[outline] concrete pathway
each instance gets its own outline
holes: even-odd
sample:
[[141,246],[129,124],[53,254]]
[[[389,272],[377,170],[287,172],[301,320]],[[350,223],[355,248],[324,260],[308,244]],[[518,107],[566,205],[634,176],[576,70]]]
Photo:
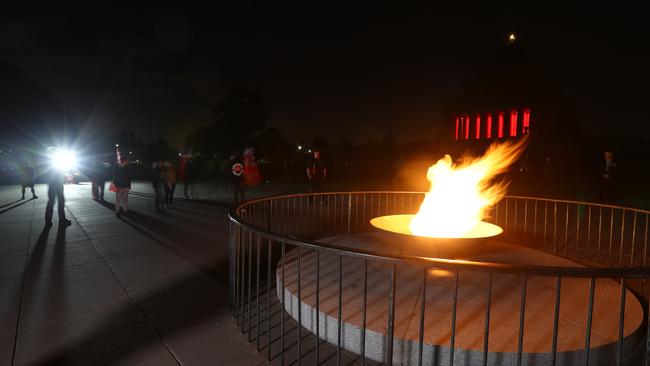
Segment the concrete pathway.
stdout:
[[227,304],[227,205],[179,202],[165,214],[155,213],[152,198],[135,195],[130,196],[130,211],[119,220],[112,211],[114,195],[107,192],[107,202],[101,203],[90,200],[90,184],[65,185],[66,215],[73,221],[70,227],[58,228],[56,212],[53,226],[48,230],[43,223],[47,198],[46,185],[36,186],[39,199],[19,201],[19,186],[0,186],[0,365],[87,365],[91,364],[144,365],[249,365],[266,364],[265,354],[258,354],[239,332]]

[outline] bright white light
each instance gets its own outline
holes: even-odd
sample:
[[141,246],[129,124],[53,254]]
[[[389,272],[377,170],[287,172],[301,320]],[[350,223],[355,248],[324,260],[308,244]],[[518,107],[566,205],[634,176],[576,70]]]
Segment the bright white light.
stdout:
[[75,168],[76,164],[76,156],[74,152],[67,150],[60,150],[53,153],[51,157],[53,166],[58,169],[62,171],[67,171]]
[[302,150],[302,146],[300,145],[298,145],[298,150]]

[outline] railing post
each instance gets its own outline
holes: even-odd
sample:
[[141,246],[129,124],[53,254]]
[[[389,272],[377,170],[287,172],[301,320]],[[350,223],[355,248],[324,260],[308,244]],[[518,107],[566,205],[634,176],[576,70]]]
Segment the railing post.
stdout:
[[230,221],[229,226],[229,295],[230,307],[234,312],[235,306],[235,290],[236,288],[235,281],[236,275],[235,277],[236,265],[235,267],[236,255],[235,251],[236,249],[235,240],[233,227],[234,225],[232,221]]
[[350,192],[348,195],[347,215],[347,233],[350,234],[351,232],[351,215],[352,205],[351,201],[352,195]]

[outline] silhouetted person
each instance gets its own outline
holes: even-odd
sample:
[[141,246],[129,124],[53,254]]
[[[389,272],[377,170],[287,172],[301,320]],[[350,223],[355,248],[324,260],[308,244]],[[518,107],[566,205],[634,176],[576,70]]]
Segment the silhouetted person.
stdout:
[[610,204],[614,202],[615,196],[615,171],[617,167],[617,163],[613,159],[614,155],[612,152],[608,151],[604,153],[604,160],[601,166],[601,170],[599,196],[600,202]]
[[169,162],[166,167],[165,180],[165,194],[167,207],[171,207],[175,191],[177,179],[177,172],[175,164],[173,162]]
[[327,168],[324,161],[321,157],[320,151],[314,151],[308,162],[306,169],[307,175],[310,182],[311,190],[312,193],[316,193],[321,192],[324,181],[327,176]]
[[131,177],[128,165],[128,159],[123,159],[120,163],[114,167],[113,174],[113,183],[117,190],[115,194],[116,196],[115,207],[116,217],[119,217],[121,208],[124,213],[128,212],[128,195],[131,188]]
[[102,163],[95,161],[92,172],[91,181],[91,186],[92,196],[94,200],[104,200],[105,185],[107,178],[106,169]]
[[184,183],[183,190],[184,198],[188,199],[192,198],[193,185],[194,173],[194,164],[192,160],[185,157],[179,162],[178,175],[178,179]]
[[52,225],[53,209],[55,200],[57,201],[58,207],[58,211],[59,225],[62,226],[70,225],[71,221],[65,217],[64,181],[63,171],[57,169],[51,169],[47,175],[48,193],[48,201],[45,213],[45,222],[48,227]]
[[160,161],[155,163],[154,162],[152,174],[152,186],[154,190],[155,196],[155,206],[157,212],[163,212],[166,208],[165,185],[166,171],[163,163],[164,162]]
[[25,161],[21,167],[20,173],[21,173],[22,197],[21,199],[25,199],[25,188],[29,187],[33,196],[33,200],[38,198],[35,193],[34,184],[35,172],[34,168],[30,165],[29,161]]
[[239,152],[234,152],[231,156],[229,161],[230,175],[231,184],[233,189],[233,201],[234,205],[237,205],[245,200],[245,193],[244,170],[244,166],[242,157]]

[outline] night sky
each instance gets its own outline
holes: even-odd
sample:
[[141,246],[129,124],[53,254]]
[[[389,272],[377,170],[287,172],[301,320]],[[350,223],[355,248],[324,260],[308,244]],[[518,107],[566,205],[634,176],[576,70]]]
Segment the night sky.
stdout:
[[110,131],[126,126],[148,141],[161,137],[181,148],[184,137],[198,126],[213,123],[212,109],[233,85],[253,89],[266,96],[272,126],[283,130],[289,139],[303,143],[320,134],[335,142],[346,140],[357,142],[377,140],[392,133],[399,142],[430,139],[440,130],[442,101],[458,94],[463,83],[469,81],[512,31],[537,64],[564,86],[560,92],[577,102],[580,126],[589,133],[650,136],[647,108],[650,59],[648,49],[648,32],[641,9],[551,9],[531,8],[449,9],[402,6],[396,8],[374,4],[352,6],[327,2],[320,6],[272,2],[238,1],[219,4],[209,9],[150,7],[133,8],[68,6],[35,8],[3,6],[0,27],[1,58],[14,63],[54,96],[75,120],[89,128]]

